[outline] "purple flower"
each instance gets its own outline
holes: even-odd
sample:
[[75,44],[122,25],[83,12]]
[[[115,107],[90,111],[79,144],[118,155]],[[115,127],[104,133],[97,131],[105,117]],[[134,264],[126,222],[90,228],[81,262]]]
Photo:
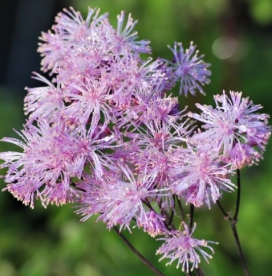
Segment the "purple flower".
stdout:
[[179,90],[180,94],[184,94],[186,97],[188,93],[195,95],[195,91],[197,90],[204,94],[202,87],[210,82],[209,78],[211,74],[210,70],[206,69],[210,66],[210,64],[204,63],[202,59],[204,55],[198,56],[198,51],[196,51],[196,47],[191,41],[190,47],[185,51],[181,43],[175,43],[174,48],[169,47],[172,52],[173,52],[174,56],[174,61],[168,64],[172,67],[173,75],[173,81],[175,82],[180,79],[180,88]]
[[134,131],[124,133],[128,138],[132,139],[129,143],[133,150],[131,152],[128,156],[130,163],[140,172],[147,168],[148,172],[156,177],[156,181],[158,181],[160,186],[167,185],[171,182],[169,171],[176,161],[176,155],[180,155],[183,150],[182,144],[185,144],[186,138],[190,133],[190,124],[187,124],[186,120],[182,121],[183,117],[180,113],[176,116],[170,116],[169,121],[164,122],[160,120],[147,120],[137,129],[138,133]]
[[211,206],[211,200],[214,204],[221,195],[221,191],[233,191],[235,186],[231,181],[230,176],[235,172],[230,169],[230,165],[223,163],[219,157],[214,152],[206,150],[201,143],[197,147],[188,145],[188,148],[182,152],[182,158],[180,158],[180,164],[178,161],[171,169],[171,174],[174,180],[171,185],[171,189],[173,193],[186,200],[187,203],[191,203],[198,207],[205,204],[210,208]]
[[160,121],[169,123],[169,125],[174,121],[175,121],[177,116],[178,116],[183,112],[178,110],[178,99],[170,96],[166,97],[167,96],[163,97],[154,92],[152,89],[147,88],[145,89],[139,90],[133,95],[132,99],[128,105],[121,108],[122,113],[117,123],[118,126],[121,127],[125,126],[127,127],[131,126],[135,128],[143,123],[154,121]]
[[138,217],[137,221],[138,227],[144,229],[142,230],[146,232],[152,237],[154,237],[158,235],[163,235],[168,234],[170,233],[169,229],[166,228],[165,223],[165,217],[164,217],[152,210],[145,213],[145,216]]
[[103,117],[103,125],[106,127],[109,121],[113,122],[115,121],[114,114],[108,102],[111,97],[110,92],[106,84],[103,80],[87,79],[83,82],[81,84],[71,83],[69,91],[66,92],[66,97],[69,98],[70,103],[62,110],[61,115],[66,119],[72,119],[78,127],[80,129],[90,128],[91,132],[95,130],[99,123],[102,123],[101,117]]
[[[27,95],[24,100],[25,104],[24,106],[25,114],[29,115],[28,122],[30,123],[35,120],[42,118],[46,120],[54,122],[59,118],[59,111],[63,109],[65,105],[64,97],[64,91],[60,87],[56,87],[49,81],[47,79],[36,73],[35,74],[34,78],[46,84],[48,86],[31,88],[26,88],[28,91]],[[56,114],[58,114],[56,118]]]
[[110,167],[111,160],[99,150],[107,148],[111,148],[111,144],[115,141],[113,135],[99,138],[101,131],[92,135],[88,132],[82,133],[75,132],[64,125],[61,120],[56,124],[51,125],[46,121],[39,120],[37,126],[27,124],[20,135],[23,141],[11,138],[4,138],[3,141],[15,144],[23,149],[23,153],[15,152],[4,152],[0,153],[0,159],[5,161],[0,168],[9,168],[5,177],[7,185],[6,190],[10,191],[14,196],[25,204],[34,207],[34,197],[39,198],[44,206],[50,203],[58,205],[73,201],[75,197],[79,195],[79,191],[72,186],[72,178],[80,179],[86,162],[94,169],[94,173],[98,176],[103,175],[103,166]]
[[119,47],[125,45],[129,46],[129,48],[133,49],[135,52],[140,53],[151,53],[151,49],[148,44],[150,43],[150,42],[146,40],[138,41],[134,41],[138,38],[137,31],[134,30],[134,28],[137,23],[137,21],[133,21],[133,20],[130,13],[125,27],[123,28],[124,23],[125,19],[125,13],[123,10],[120,15],[117,16],[118,23],[117,24],[117,41],[116,46]]
[[106,223],[109,229],[116,225],[120,225],[120,230],[125,229],[123,228],[130,230],[130,224],[132,219],[139,220],[139,226],[143,224],[143,221],[148,221],[148,208],[144,205],[144,201],[153,197],[161,197],[165,194],[169,194],[169,189],[154,189],[154,177],[150,176],[145,170],[142,174],[138,174],[137,178],[133,175],[133,171],[120,163],[120,170],[115,173],[110,172],[106,172],[102,179],[98,179],[88,175],[84,176],[84,180],[76,185],[79,189],[84,191],[80,200],[80,204],[82,205],[76,213],[83,215],[83,222],[91,216],[95,214],[100,214],[97,220],[101,220]]
[[26,205],[30,205],[33,209],[35,197],[39,198],[44,206],[50,203],[62,204],[73,201],[73,197],[79,193],[70,184],[70,177],[80,177],[82,172],[87,154],[86,144],[82,141],[64,132],[60,123],[51,127],[44,121],[40,121],[37,127],[31,125],[27,125],[20,135],[24,141],[11,138],[4,138],[3,141],[15,144],[23,149],[23,153],[13,152],[4,152],[0,153],[0,159],[5,161],[1,167],[7,167],[8,171],[5,177],[5,182],[8,183],[6,189],[14,195],[17,199],[22,201]]
[[[65,9],[64,12],[60,12],[56,18],[56,24],[52,27],[52,31],[46,33],[42,33],[40,40],[42,41],[39,45],[38,52],[40,52],[43,58],[42,63],[42,70],[47,71],[49,70],[56,74],[62,66],[62,63],[72,58],[70,61],[71,66],[75,56],[79,57],[78,53],[81,52],[83,58],[84,56],[84,52],[87,53],[89,46],[93,47],[96,42],[94,37],[102,38],[98,36],[101,31],[102,25],[104,26],[108,14],[106,14],[99,16],[99,9],[89,9],[86,20],[83,19],[81,14],[72,8],[69,10]],[[112,28],[107,23],[107,30],[112,29]],[[91,51],[89,56],[93,56],[93,51]],[[104,35],[103,39],[105,39]],[[81,51],[85,49],[85,51]]]
[[223,90],[223,95],[215,95],[214,99],[216,103],[216,108],[212,108],[211,106],[196,104],[196,106],[203,112],[199,114],[188,112],[188,116],[204,123],[202,127],[204,131],[197,133],[192,137],[192,141],[197,141],[197,143],[201,143],[211,150],[221,154],[225,162],[233,161],[233,168],[241,168],[247,165],[251,165],[258,162],[261,158],[271,133],[271,129],[268,125],[268,121],[269,115],[256,113],[263,106],[259,105],[255,105],[247,98],[242,98],[242,93],[234,92],[230,91],[230,97],[228,97]]
[[40,40],[42,41],[39,45],[38,52],[40,52],[43,58],[42,63],[42,67],[43,71],[51,71],[54,73],[61,73],[62,78],[64,73],[69,74],[76,74],[73,72],[83,72],[92,74],[96,74],[96,69],[110,63],[118,56],[126,56],[131,53],[139,60],[139,53],[151,53],[150,47],[148,46],[149,42],[144,40],[140,41],[135,41],[138,37],[134,27],[137,22],[133,20],[130,14],[124,27],[125,15],[123,11],[118,17],[117,31],[112,27],[108,19],[108,14],[99,15],[99,9],[89,9],[87,17],[84,21],[80,13],[71,8],[70,10],[65,9],[64,12],[59,13],[56,19],[56,24],[52,27],[52,31],[46,33],[42,33]]
[[128,52],[123,56],[115,56],[114,60],[106,72],[103,72],[103,76],[102,80],[106,83],[110,90],[112,94],[112,103],[118,108],[122,110],[126,110],[130,105],[133,105],[138,98],[144,99],[148,98],[150,100],[153,94],[157,95],[159,93],[153,89],[152,90],[151,81],[153,81],[153,76],[155,69],[157,66],[157,62],[150,62],[150,58],[147,62],[142,62],[132,53]]
[[156,254],[164,255],[160,259],[160,261],[164,259],[171,259],[166,265],[170,265],[177,260],[177,269],[181,264],[182,268],[182,271],[187,273],[191,270],[192,271],[196,268],[198,268],[198,266],[201,261],[199,253],[208,263],[212,256],[213,255],[208,254],[202,247],[209,249],[213,254],[214,252],[212,247],[207,244],[211,243],[215,243],[214,242],[202,240],[198,240],[191,237],[196,227],[195,223],[191,232],[189,228],[184,222],[183,224],[184,230],[183,232],[179,231],[172,231],[170,235],[166,237],[157,239],[159,240],[163,240],[164,244],[157,250]]

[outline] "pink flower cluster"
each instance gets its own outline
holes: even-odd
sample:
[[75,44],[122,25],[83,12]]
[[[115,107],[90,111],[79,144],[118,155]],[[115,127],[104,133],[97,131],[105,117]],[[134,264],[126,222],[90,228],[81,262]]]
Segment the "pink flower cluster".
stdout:
[[[99,15],[99,9],[89,9],[86,20],[72,8],[58,14],[51,31],[42,34],[38,50],[42,57],[42,71],[52,74],[51,82],[37,73],[33,76],[44,84],[40,87],[27,88],[24,110],[28,118],[22,131],[18,132],[20,139],[3,137],[2,141],[12,143],[22,148],[23,152],[1,152],[0,158],[4,161],[0,168],[8,168],[4,176],[7,190],[24,203],[33,207],[35,199],[39,199],[43,205],[73,202],[79,206],[77,212],[85,220],[94,214],[110,228],[116,225],[131,232],[131,226],[138,226],[153,237],[160,236],[164,243],[157,252],[164,258],[170,258],[170,263],[176,260],[185,272],[197,268],[200,261],[199,252],[207,261],[211,256],[200,247],[213,251],[206,241],[192,238],[192,232],[184,221],[180,224],[183,231],[177,229],[170,218],[175,212],[177,200],[192,204],[197,207],[204,205],[209,207],[219,199],[224,191],[230,192],[236,189],[230,178],[238,168],[256,163],[261,159],[270,134],[268,115],[256,113],[261,107],[242,97],[242,93],[232,92],[215,96],[216,107],[197,104],[202,113],[198,114],[179,110],[178,99],[168,92],[179,81],[181,94],[193,94],[197,91],[203,93],[202,86],[209,83],[209,64],[203,62],[193,43],[186,51],[180,42],[170,48],[174,56],[173,61],[152,58],[142,59],[141,54],[151,54],[148,40],[138,40],[137,33],[134,29],[136,23],[129,14],[127,20],[124,11],[117,18],[117,30],[110,24],[107,14]],[[202,129],[196,130],[194,124],[196,120],[203,123]]]

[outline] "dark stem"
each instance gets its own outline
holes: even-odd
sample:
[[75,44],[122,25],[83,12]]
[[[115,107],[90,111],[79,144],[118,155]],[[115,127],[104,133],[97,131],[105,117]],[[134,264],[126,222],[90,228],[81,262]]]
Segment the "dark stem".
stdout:
[[167,225],[171,227],[172,229],[171,225],[172,227],[172,224],[174,216],[174,211],[176,199],[175,201],[176,198],[173,196],[174,204],[174,208],[171,210],[171,214],[168,222]]
[[229,220],[229,214],[227,214],[222,206],[219,201],[218,199],[216,202],[223,214],[225,219]]
[[[192,204],[190,204],[190,211],[189,224],[190,234],[193,228],[194,218],[194,214],[195,206]],[[204,274],[201,269],[200,267],[199,267],[195,269],[195,271],[197,275],[198,276],[204,276]]]
[[169,220],[167,224],[169,226],[172,228],[172,226],[174,215],[174,210],[172,210],[170,216]]
[[194,205],[192,204],[190,204],[190,211],[189,224],[190,234],[191,232],[193,227],[194,215]]
[[237,169],[237,193],[235,211],[234,215],[232,218],[230,213],[231,212],[227,213],[222,206],[218,200],[217,203],[220,209],[224,215],[225,219],[227,219],[229,221],[232,231],[240,258],[243,265],[245,275],[248,276],[250,276],[249,270],[246,262],[245,259],[240,241],[237,230],[236,225],[238,221],[239,210],[240,206],[241,190],[241,184],[240,171],[241,170]]
[[181,206],[181,202],[178,198],[177,201],[180,212],[182,220],[183,221],[185,221],[185,216],[182,205]]
[[236,244],[239,254],[241,261],[243,265],[244,271],[246,276],[250,276],[249,270],[246,262],[245,259],[240,242],[236,226],[236,221],[230,221],[230,225],[235,239]]
[[195,274],[194,273],[190,271],[191,272],[186,273],[188,272],[184,272],[186,276],[194,276]]
[[242,249],[238,234],[237,230],[236,225],[238,221],[239,210],[240,206],[241,192],[241,182],[240,171],[241,170],[237,169],[237,193],[236,202],[235,213],[233,217],[230,221],[231,228],[234,236],[239,254],[241,261],[243,265],[244,271],[246,276],[248,276],[250,275],[249,271]]
[[241,191],[241,182],[240,171],[241,170],[237,169],[237,193],[236,202],[235,213],[233,217],[233,218],[237,223],[238,219],[239,209],[240,205]]
[[139,257],[142,262],[146,265],[157,275],[161,276],[165,276],[164,274],[160,272],[157,268],[153,266],[153,264],[146,259],[129,241],[128,240],[119,230],[117,227],[113,227],[113,228],[115,231],[122,239],[125,243],[132,251],[137,257]]
[[205,276],[201,269],[199,268],[197,268],[196,271],[197,276]]

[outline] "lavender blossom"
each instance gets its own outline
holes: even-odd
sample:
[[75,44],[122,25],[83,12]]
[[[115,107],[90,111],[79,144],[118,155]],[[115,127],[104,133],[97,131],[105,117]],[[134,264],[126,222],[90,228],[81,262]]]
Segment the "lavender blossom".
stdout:
[[[102,115],[105,126],[109,122],[109,116],[114,121],[115,116],[120,117],[121,112],[132,106],[138,100],[143,101],[148,107],[148,102],[153,98],[160,96],[164,88],[165,74],[158,69],[163,62],[157,60],[153,62],[151,58],[144,62],[138,54],[151,52],[147,41],[137,41],[137,32],[133,30],[136,23],[129,14],[127,24],[123,27],[126,13],[122,12],[118,17],[117,31],[113,29],[107,18],[107,14],[99,16],[99,10],[90,9],[86,20],[77,12],[72,9],[59,14],[52,29],[53,32],[43,33],[38,50],[43,58],[43,71],[50,70],[57,75],[54,81],[62,90],[60,94],[52,93],[59,98],[64,106],[58,116],[79,119],[76,124],[84,126],[90,117],[91,123],[95,128]],[[32,112],[32,117],[36,114],[41,114],[48,104],[39,99],[39,106],[34,102],[39,89],[28,89],[29,93],[26,99],[26,112]],[[124,117],[130,118],[130,113],[126,114],[121,114]],[[56,39],[60,45],[56,52]],[[52,90],[51,85],[44,91]],[[47,85],[49,82],[40,77]],[[32,103],[36,104],[36,111]],[[145,94],[141,95],[144,90]]]
[[229,164],[223,163],[216,153],[205,149],[201,143],[197,146],[191,147],[193,146],[188,145],[187,150],[183,150],[181,161],[176,163],[171,169],[171,174],[174,180],[171,184],[171,189],[173,193],[178,195],[181,198],[185,199],[186,203],[191,203],[198,208],[205,203],[210,209],[211,205],[211,200],[214,204],[221,196],[221,191],[227,191],[229,192],[234,190],[235,186],[230,180],[230,176],[234,174],[234,170],[231,169]]
[[99,15],[99,9],[89,9],[86,20],[83,19],[80,13],[71,8],[70,10],[64,10],[64,12],[59,13],[56,19],[56,23],[48,33],[43,33],[40,39],[42,41],[39,45],[38,52],[40,52],[43,58],[42,63],[42,67],[43,71],[51,70],[54,73],[70,73],[75,74],[74,71],[78,71],[83,69],[87,69],[93,66],[93,70],[88,73],[95,74],[95,69],[100,67],[104,64],[109,64],[114,61],[115,57],[122,56],[126,57],[129,53],[134,53],[135,59],[139,60],[139,53],[150,53],[151,49],[148,45],[149,41],[135,41],[138,37],[134,27],[137,22],[133,20],[130,14],[126,25],[123,29],[125,18],[125,14],[123,11],[118,17],[118,23],[117,30],[114,30],[108,20],[108,14]]
[[138,227],[143,229],[143,231],[148,233],[151,237],[154,237],[158,235],[165,235],[170,233],[169,229],[165,226],[165,222],[166,218],[152,210],[151,211],[147,211],[144,216],[139,217],[137,220]]
[[66,97],[69,98],[70,104],[63,108],[61,115],[66,119],[72,119],[77,126],[85,128],[89,127],[91,132],[95,130],[99,123],[102,123],[101,117],[103,117],[103,125],[106,127],[110,121],[115,122],[114,114],[108,102],[111,97],[110,91],[105,83],[100,79],[99,81],[94,79],[86,79],[86,81],[80,85],[75,84],[71,83],[71,92],[66,92]]
[[7,138],[1,139],[3,141],[15,144],[23,149],[23,153],[15,152],[6,152],[0,153],[0,159],[6,161],[0,166],[3,168],[8,167],[8,171],[5,177],[5,182],[8,183],[6,189],[12,193],[17,199],[22,201],[26,205],[30,205],[33,209],[35,197],[39,198],[45,207],[48,203],[62,204],[73,201],[73,197],[78,195],[77,191],[70,185],[70,177],[80,177],[82,172],[85,161],[87,155],[86,146],[84,142],[64,132],[61,125],[50,126],[44,121],[40,121],[38,127],[31,125],[27,125],[20,135],[24,142],[17,139]]
[[214,96],[214,99],[216,103],[216,108],[212,108],[211,106],[196,104],[197,107],[202,110],[201,115],[189,112],[188,116],[204,123],[202,127],[204,131],[195,134],[192,140],[200,142],[219,154],[222,154],[222,158],[227,162],[232,161],[234,168],[239,168],[256,163],[261,159],[272,130],[268,125],[268,121],[269,115],[256,113],[263,106],[259,105],[255,105],[247,98],[242,98],[242,93],[234,92],[230,91],[230,97],[227,96],[223,90],[223,94]]
[[133,148],[131,152],[127,157],[130,163],[140,172],[147,168],[148,172],[156,177],[156,179],[161,187],[165,185],[168,186],[171,181],[170,173],[171,167],[173,167],[176,162],[176,157],[177,155],[181,156],[183,151],[183,145],[185,145],[186,138],[190,133],[190,124],[183,120],[183,116],[179,114],[176,116],[170,116],[169,121],[164,122],[161,120],[147,120],[137,128],[138,133],[126,131],[125,136],[133,140],[129,141],[129,146]]
[[[77,213],[82,215],[84,221],[94,214],[100,214],[97,220],[101,220],[106,223],[109,229],[116,225],[120,225],[120,230],[125,229],[130,230],[130,224],[133,218],[134,219],[139,222],[139,226],[143,225],[143,221],[148,221],[148,208],[143,204],[148,198],[157,197],[161,197],[165,194],[169,194],[169,189],[156,189],[155,187],[154,176],[147,174],[146,170],[135,178],[132,171],[128,167],[122,166],[119,162],[120,168],[119,173],[115,174],[109,173],[105,173],[105,177],[101,179],[97,179],[89,176],[84,177],[84,181],[78,183],[77,186],[79,189],[84,191],[80,201],[81,206],[77,212]],[[150,230],[151,232],[156,230]]]
[[[52,122],[56,121],[59,117],[59,112],[65,107],[65,103],[64,98],[65,98],[64,91],[60,88],[60,84],[56,87],[48,80],[39,74],[35,73],[34,78],[46,84],[48,86],[31,88],[26,88],[28,93],[24,100],[24,106],[25,114],[29,116],[28,123],[32,123],[35,120],[42,118],[47,121]],[[58,114],[56,118],[56,114]]]
[[[75,55],[79,57],[78,53],[81,52],[83,58],[84,56],[84,52],[87,53],[89,46],[95,46],[92,42],[96,43],[95,38],[102,39],[102,36],[99,36],[99,32],[103,21],[104,23],[108,15],[107,13],[99,17],[99,9],[89,9],[86,20],[83,19],[80,13],[71,8],[70,10],[65,9],[64,12],[59,13],[56,18],[56,24],[52,27],[52,31],[46,32],[48,33],[43,32],[40,38],[41,42],[39,46],[38,50],[43,58],[42,63],[42,70],[47,71],[49,70],[56,74],[62,66],[62,62],[69,61],[69,58],[73,58],[70,61],[71,66]],[[89,56],[93,55],[95,48],[90,52]],[[84,45],[86,50],[82,52]]]
[[107,137],[100,139],[98,133],[94,136],[87,132],[83,133],[74,132],[68,129],[60,120],[58,124],[49,125],[46,121],[39,121],[37,126],[27,124],[22,132],[22,134],[18,133],[24,141],[11,138],[5,138],[1,141],[12,143],[22,148],[24,152],[4,152],[0,153],[0,159],[5,161],[0,168],[9,168],[4,181],[9,184],[5,189],[9,191],[19,200],[25,204],[34,207],[34,197],[39,198],[44,206],[50,203],[61,204],[74,201],[74,198],[79,195],[79,191],[73,187],[71,179],[73,177],[80,179],[85,165],[87,161],[94,168],[94,173],[100,177],[103,173],[103,165],[110,167],[110,161],[105,154],[100,154],[100,149],[110,148],[113,141],[114,143],[114,137]]
[[180,79],[180,86],[179,93],[187,96],[188,93],[195,95],[196,90],[203,94],[205,94],[201,87],[210,82],[209,76],[210,78],[211,72],[207,69],[211,64],[204,63],[202,59],[205,55],[198,56],[198,51],[196,51],[196,47],[191,41],[190,47],[184,51],[182,43],[175,43],[174,48],[169,47],[172,52],[173,52],[174,56],[174,61],[170,65],[172,69],[174,77],[173,80],[175,82]]
[[123,10],[120,15],[117,16],[118,21],[117,26],[117,37],[122,38],[123,38],[123,41],[117,38],[116,45],[118,47],[122,46],[123,42],[126,46],[126,44],[136,52],[139,53],[151,53],[151,49],[148,45],[150,42],[146,40],[138,41],[134,41],[138,38],[137,33],[138,32],[134,30],[134,28],[137,23],[137,21],[133,21],[131,14],[129,14],[126,26],[123,28],[124,23],[125,19],[125,13]]
[[178,231],[172,231],[169,236],[162,238],[157,239],[159,240],[163,240],[164,244],[157,250],[156,254],[164,255],[160,259],[160,261],[164,259],[171,259],[166,265],[170,265],[177,260],[177,269],[181,264],[183,272],[187,272],[192,271],[197,268],[201,260],[199,254],[200,253],[207,263],[213,257],[202,249],[202,247],[206,247],[208,249],[213,253],[215,252],[212,247],[207,244],[211,243],[215,243],[214,242],[202,240],[198,240],[191,237],[196,227],[195,223],[191,232],[189,228],[184,222],[183,224],[184,232]]

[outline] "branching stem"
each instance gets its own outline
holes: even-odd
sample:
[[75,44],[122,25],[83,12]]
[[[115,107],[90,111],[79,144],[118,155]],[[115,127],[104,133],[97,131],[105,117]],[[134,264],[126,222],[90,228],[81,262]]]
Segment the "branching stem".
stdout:
[[236,226],[238,219],[240,205],[241,191],[241,184],[240,171],[241,170],[237,169],[237,193],[235,211],[234,216],[232,217],[230,212],[226,212],[218,200],[217,203],[225,218],[229,221],[232,231],[235,241],[240,259],[242,263],[244,270],[245,276],[250,276],[249,270],[246,262],[245,259],[240,241]]

